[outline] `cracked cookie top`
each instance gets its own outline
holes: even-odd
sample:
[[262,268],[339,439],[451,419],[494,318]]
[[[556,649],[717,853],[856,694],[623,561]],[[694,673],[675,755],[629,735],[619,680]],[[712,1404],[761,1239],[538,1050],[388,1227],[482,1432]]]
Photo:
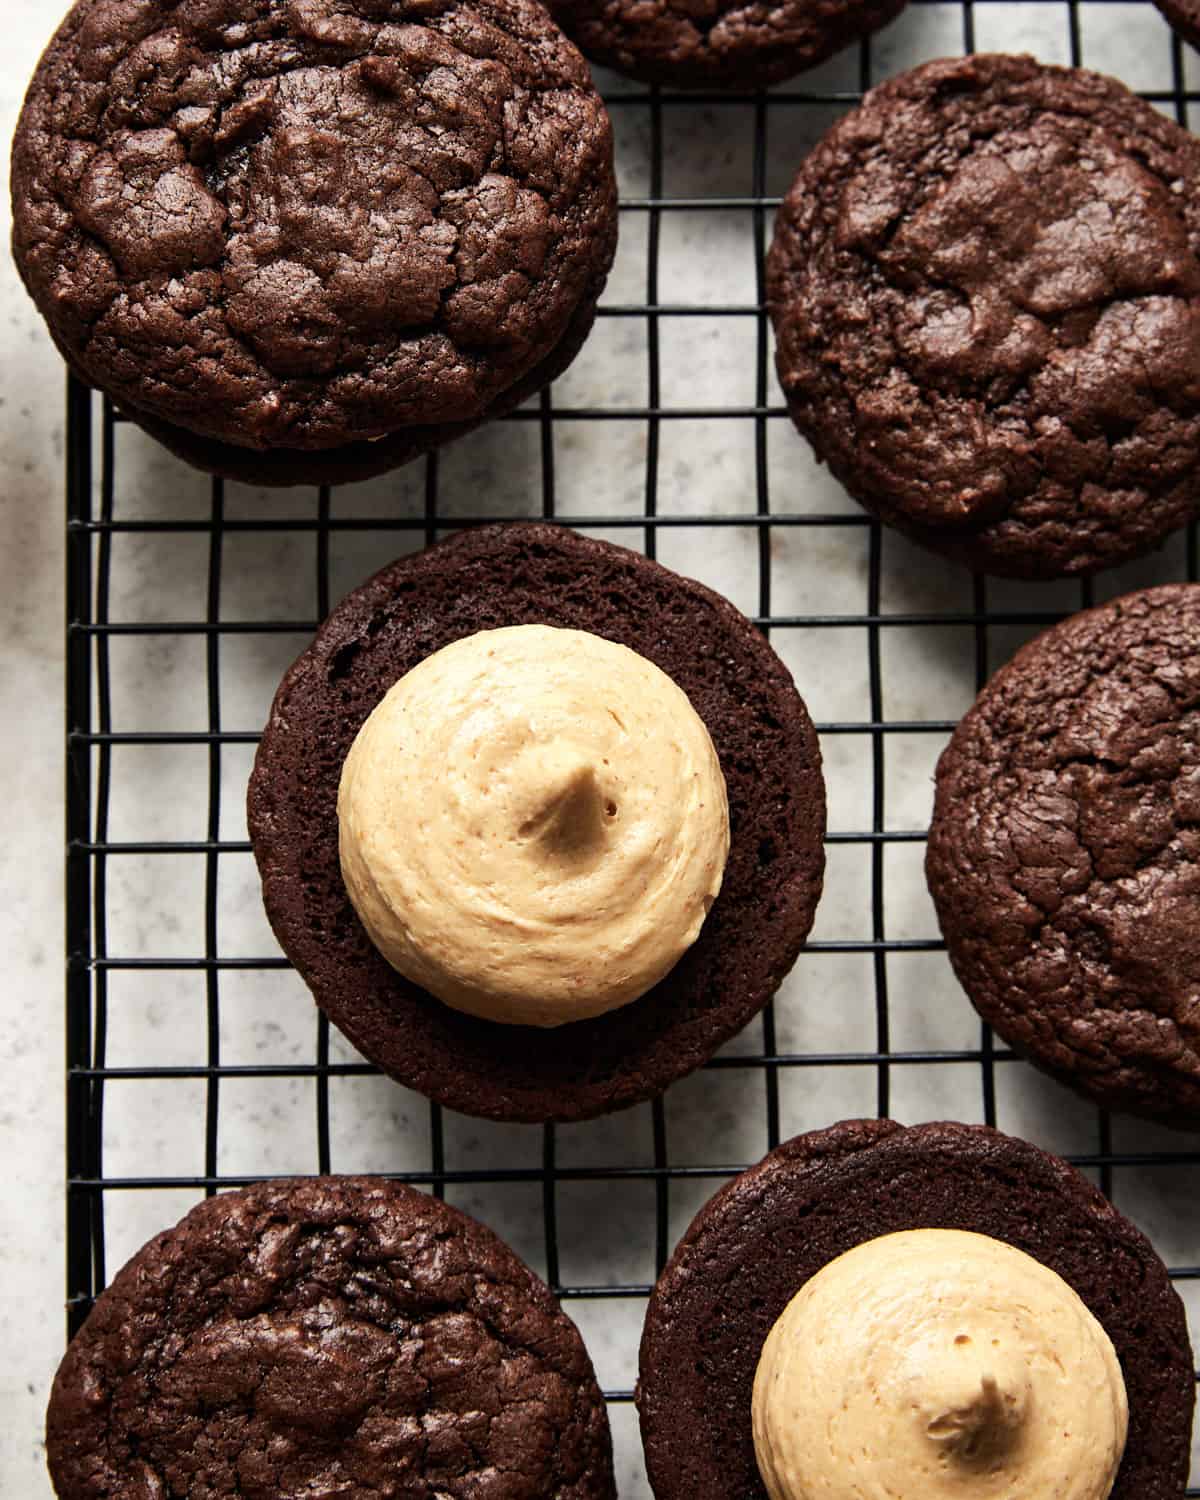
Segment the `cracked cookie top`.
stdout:
[[1029,643],[986,687],[941,756],[927,864],[929,882],[956,972],[978,1010],[1013,1046],[1101,1104],[1200,1128],[1200,585],[1172,585],[1136,593],[1068,620]]
[[65,356],[82,375],[139,411],[242,446],[318,449],[389,433],[405,425],[469,422],[551,354],[581,302],[596,295],[615,248],[615,196],[609,120],[582,58],[531,0],[79,0],[46,52],[28,94],[13,149],[14,249],[23,275]]
[[1019,57],[986,56],[930,64],[882,85],[829,133],[805,163],[785,202],[769,261],[769,299],[776,329],[778,370],[793,418],[856,498],[884,520],[980,570],[1030,577],[1092,572],[1148,549],[1200,508],[1200,143],[1112,80]]
[[544,1285],[495,1235],[453,1208],[399,1184],[364,1178],[321,1178],[268,1183],[208,1200],[138,1253],[103,1294],[58,1371],[48,1413],[47,1446],[55,1490],[66,1500],[156,1500],[186,1495],[195,1500],[294,1500],[318,1495],[443,1500],[615,1500],[606,1410],[580,1337]]
[[552,14],[589,57],[634,78],[683,88],[752,89],[789,78],[813,67],[860,38],[881,28],[901,11],[908,0],[548,0]]

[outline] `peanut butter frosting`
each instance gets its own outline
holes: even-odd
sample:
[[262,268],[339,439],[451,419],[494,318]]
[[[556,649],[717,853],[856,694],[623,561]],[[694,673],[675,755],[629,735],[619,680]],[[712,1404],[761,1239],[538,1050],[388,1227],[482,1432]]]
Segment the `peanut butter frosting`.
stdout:
[[662,978],[693,943],[720,888],[730,843],[725,781],[707,729],[682,690],[661,670],[632,650],[588,633],[536,624],[478,632],[431,655],[396,683],[368,717],[344,761],[338,799],[340,860],[347,891],[373,943],[396,969],[454,1008],[500,1023],[553,1026],[601,1014],[637,999]]
[[753,1389],[753,1436],[758,1466],[771,1500],[1108,1500],[1124,1450],[1128,1416],[1124,1379],[1107,1333],[1067,1283],[1029,1255],[987,1235],[931,1228],[894,1233],[866,1242],[829,1263],[802,1287],[773,1326],[762,1351]]

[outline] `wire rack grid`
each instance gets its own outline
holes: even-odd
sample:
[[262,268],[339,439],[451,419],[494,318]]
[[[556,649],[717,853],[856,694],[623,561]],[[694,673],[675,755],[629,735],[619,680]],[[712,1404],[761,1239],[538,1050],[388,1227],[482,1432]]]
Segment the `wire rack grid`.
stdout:
[[[637,1330],[653,1280],[693,1210],[724,1180],[791,1133],[850,1113],[985,1120],[1066,1153],[1153,1234],[1192,1313],[1200,1313],[1200,1156],[1195,1140],[1095,1114],[994,1044],[950,978],[920,877],[931,765],[970,696],[1020,641],[1071,610],[1145,582],[1199,576],[1196,527],[1152,561],[1092,583],[1021,587],[961,577],[880,530],[812,468],[777,396],[763,296],[763,258],[780,193],[807,146],[878,78],[927,56],[1026,42],[1050,60],[1108,65],[1184,124],[1200,101],[1190,59],[1145,4],[918,0],[888,32],[810,77],[756,97],[684,94],[604,80],[620,148],[624,259],[600,313],[591,381],[571,375],[511,418],[374,486],[264,496],[198,477],[167,459],[81,384],[68,385],[67,1320],[73,1334],[121,1259],[200,1196],[280,1172],[387,1171],[480,1213],[536,1264],[585,1329],[611,1404],[623,1496],[646,1496],[631,1405]],[[274,681],[341,592],[398,552],[422,546],[453,526],[534,513],[618,539],[724,586],[774,639],[818,718],[831,789],[830,896],[797,973],[757,1023],[664,1101],[583,1127],[494,1127],[451,1117],[378,1076],[315,1013],[260,923],[241,809],[247,767]],[[719,275],[729,225],[742,255],[740,281]],[[519,486],[493,494],[498,455]]]

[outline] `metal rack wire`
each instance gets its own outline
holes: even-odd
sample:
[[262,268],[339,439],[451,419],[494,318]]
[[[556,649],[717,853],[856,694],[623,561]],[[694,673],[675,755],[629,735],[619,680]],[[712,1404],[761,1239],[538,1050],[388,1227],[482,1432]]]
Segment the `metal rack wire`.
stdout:
[[[78,382],[70,381],[67,408],[68,579],[67,738],[68,1322],[73,1334],[114,1268],[106,1248],[106,1206],[119,1195],[152,1188],[212,1192],[254,1179],[220,1169],[223,1089],[249,1080],[311,1080],[316,1112],[312,1172],[340,1167],[331,1140],[331,1083],[375,1074],[365,1062],[336,1060],[325,1018],[314,1020],[311,1057],[233,1063],[222,1059],[222,988],[236,972],[287,969],[277,952],[247,957],[224,949],[218,916],[221,862],[249,853],[249,844],[223,835],[223,810],[241,799],[243,786],[230,784],[226,752],[257,741],[256,725],[228,723],[222,699],[222,654],[237,637],[309,633],[331,607],[331,540],[354,531],[391,533],[399,545],[432,541],[442,530],[496,517],[447,514],[439,455],[425,459],[423,503],[387,516],[341,514],[329,489],[319,490],[314,512],[277,500],[254,513],[230,515],[224,483],[212,481],[206,517],[149,518],[126,514],[119,461],[121,418]],[[859,935],[812,941],[808,955],[859,955],[869,967],[874,1000],[873,1031],[858,1049],[780,1049],[774,1006],[750,1030],[752,1041],[712,1059],[710,1073],[742,1069],[760,1078],[767,1147],[782,1139],[780,1082],[791,1070],[870,1069],[876,1111],[889,1114],[895,1069],[976,1068],[982,1120],[997,1123],[997,1073],[1015,1060],[983,1027],[974,1046],[916,1048],[895,1046],[893,956],[940,951],[934,938],[887,935],[888,850],[923,842],[923,832],[889,827],[885,793],[888,750],[898,736],[947,737],[954,720],[889,716],[885,691],[885,634],[908,628],[955,627],[972,632],[977,687],[1002,659],[996,632],[1031,631],[1061,617],[1061,608],[995,609],[986,580],[975,580],[970,608],[893,611],[884,606],[884,532],[858,512],[781,510],[774,502],[767,445],[772,428],[790,434],[771,368],[771,339],[763,302],[763,259],[777,197],[768,196],[767,132],[780,111],[850,108],[873,79],[871,43],[858,56],[858,89],[806,90],[801,82],[757,97],[681,94],[619,82],[607,94],[614,115],[641,111],[647,139],[647,194],[622,200],[622,220],[646,219],[645,300],[602,305],[601,318],[644,323],[647,358],[645,404],[564,407],[551,390],[507,421],[537,427],[541,515],[575,526],[612,530],[653,557],[664,532],[677,527],[751,528],[757,547],[756,621],[767,631],[857,632],[865,642],[869,714],[819,723],[823,742],[858,736],[869,748],[869,826],[831,832],[829,845],[857,847],[869,862],[870,907]],[[542,1131],[540,1164],[461,1168],[450,1158],[442,1110],[429,1106],[429,1165],[395,1174],[441,1195],[457,1185],[521,1184],[540,1189],[545,1275],[570,1303],[647,1297],[650,1280],[585,1285],[561,1274],[559,1200],[565,1184],[640,1182],[653,1187],[653,1263],[661,1269],[672,1246],[672,1191],[691,1181],[710,1191],[748,1162],[673,1161],[664,1103],[650,1108],[651,1160],[580,1165],[563,1161],[555,1127]],[[105,1164],[105,1103],[110,1086],[148,1081],[169,1087],[188,1081],[203,1089],[203,1170],[113,1174]],[[109,1055],[110,989],[116,974],[191,972],[203,989],[205,1056],[191,1065],[111,1064]],[[203,951],[176,956],[113,947],[113,865],[131,855],[153,862],[183,855],[203,862]],[[206,757],[207,808],[203,838],[120,841],[110,837],[110,809],[125,747],[192,748]],[[701,516],[662,509],[661,446],[665,423],[696,421],[747,424],[753,433],[753,508]],[[123,728],[111,692],[113,643],[138,637],[198,637],[204,650],[204,728]],[[747,216],[755,250],[756,300],[699,305],[667,300],[661,269],[662,231],[673,216],[720,211]],[[661,334],[668,320],[698,317],[753,322],[756,360],[753,403],[720,407],[664,405]],[[207,548],[203,617],[158,622],[113,617],[112,550],[122,537],[158,534],[195,538]],[[617,421],[645,429],[641,513],[562,514],[558,498],[560,424]],[[866,533],[865,599],[841,613],[782,613],[773,608],[771,542],[789,527],[815,533],[848,527]],[[745,196],[677,197],[666,192],[663,135],[673,112],[684,105],[734,113],[753,130],[752,168]],[[310,617],[245,620],[222,612],[222,569],[227,547],[245,534],[313,539]],[[1200,1165],[1198,1143],[1183,1135],[1164,1149],[1117,1149],[1109,1119],[1100,1114],[1091,1148],[1072,1155],[1111,1195],[1116,1174],[1146,1169],[1186,1174]],[[1170,87],[1146,93],[1185,123],[1200,94],[1187,87],[1183,49],[1172,43]],[[1071,62],[1083,60],[1085,4],[1077,0],[1035,0],[1064,16]],[[963,51],[975,49],[977,8],[994,0],[958,0]],[[1200,1280],[1199,1246],[1171,1272],[1180,1285]],[[1188,579],[1200,578],[1196,527],[1179,556]],[[605,1393],[616,1407],[633,1398],[627,1385]],[[1079,606],[1092,602],[1093,585],[1078,587]]]

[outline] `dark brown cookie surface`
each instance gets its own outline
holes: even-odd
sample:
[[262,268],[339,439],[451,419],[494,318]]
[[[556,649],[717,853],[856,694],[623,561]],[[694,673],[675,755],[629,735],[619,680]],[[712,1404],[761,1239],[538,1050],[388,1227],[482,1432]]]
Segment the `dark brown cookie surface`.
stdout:
[[1110,78],[1015,57],[982,56],[933,63],[885,83],[831,130],[804,164],[781,212],[769,262],[769,300],[776,330],[778,372],[796,424],[855,497],[884,521],[976,570],[1029,578],[1090,573],[1148,550],[1200,511],[1200,143]]
[[474,422],[554,353],[580,309],[594,302],[612,257],[616,226],[610,123],[581,57],[531,0],[191,0],[187,3],[80,0],[53,40],[32,83],[13,148],[14,248],[26,282],[72,367],[134,411],[233,446],[309,450],[366,441],[401,429]]
[[1111,1500],[1180,1500],[1187,1480],[1194,1380],[1184,1309],[1150,1243],[1069,1165],[1021,1141],[984,1127],[945,1123],[905,1128],[888,1121],[850,1121],[789,1141],[725,1187],[696,1217],[661,1278],[650,1302],[642,1341],[638,1401],[648,1472],[657,1500],[766,1500],[752,1448],[751,1398],[754,1375],[767,1334],[794,1294],[827,1263],[866,1240],[907,1228],[951,1228],[987,1234],[1023,1250],[1067,1280],[1106,1329],[1120,1359],[1129,1399],[1129,1437]]
[[908,0],[750,0],[550,0],[550,11],[588,57],[639,80],[683,88],[754,89],[774,83],[811,68],[862,37],[876,31],[899,14]]
[[288,448],[250,449],[206,438],[182,428],[127,411],[129,417],[181,459],[202,470],[241,483],[271,487],[348,484],[366,480],[406,464],[517,408],[564,372],[582,348],[595,319],[595,303],[589,302],[579,309],[556,349],[531,373],[501,395],[478,421],[437,426],[411,425],[376,441],[343,444],[337,448],[307,451]]
[[1128,596],[1057,625],[1023,648],[986,686],[941,757],[927,859],[928,879],[955,971],[979,1012],[1020,1052],[1100,1103],[1200,1129],[1200,585],[1171,585]]
[[1196,47],[1200,47],[1200,0],[1155,0],[1156,5],[1174,29],[1187,41]]
[[[817,738],[789,674],[756,628],[718,596],[630,551],[539,523],[470,531],[384,570],[340,605],[280,685],[248,790],[249,822],[269,917],[279,941],[322,1007],[365,1055],[401,1081],[463,1112],[513,1120],[582,1119],[653,1096],[699,1065],[761,1009],[791,967],[812,924],[823,877],[825,804]],[[343,761],[363,721],[394,682],[432,652],[475,631],[534,622],[585,630],[629,646],[655,663],[684,689],[712,736],[728,787],[732,845],[721,891],[695,944],[665,979],[641,999],[599,1018],[548,1030],[484,1022],[448,1008],[394,972],[371,944],[345,892],[339,865],[336,797]]]
[[364,1178],[321,1178],[269,1183],[208,1200],[137,1254],[99,1300],[59,1368],[47,1416],[47,1449],[52,1478],[61,1500],[156,1500],[185,1495],[194,1500],[304,1500],[319,1495],[427,1497],[433,1500],[616,1500],[606,1411],[581,1339],[544,1284],[491,1232],[453,1208],[399,1184]]

